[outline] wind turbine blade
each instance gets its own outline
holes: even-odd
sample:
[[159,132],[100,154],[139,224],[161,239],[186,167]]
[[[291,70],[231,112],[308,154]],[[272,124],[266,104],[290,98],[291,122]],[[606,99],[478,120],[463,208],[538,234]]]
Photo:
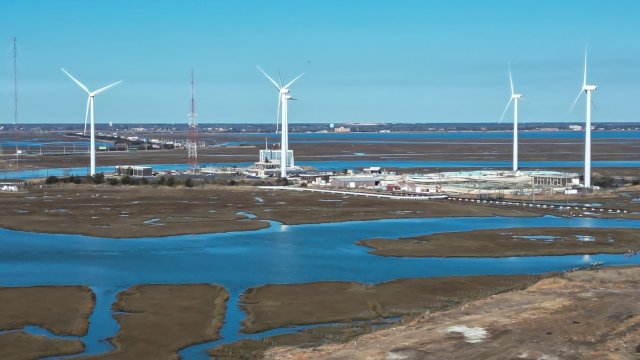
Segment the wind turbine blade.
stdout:
[[90,97],[87,98],[87,103],[85,115],[84,128],[83,135],[86,135],[87,122],[89,113],[90,99]]
[[94,95],[96,95],[118,84],[122,83],[122,81],[118,81],[116,82],[101,88],[93,92]]
[[269,76],[263,69],[256,65],[257,68],[262,72],[265,77],[267,77],[276,88],[279,91],[281,88],[276,81]]
[[504,117],[513,99],[514,98],[510,98],[501,116],[498,124],[500,124]]
[[594,101],[592,100],[591,99],[591,104],[596,111],[597,109],[597,107]]
[[511,91],[511,95],[515,94],[514,93],[514,87],[512,77],[510,64],[510,62],[508,67],[509,69],[509,78]]
[[280,70],[280,68],[278,68],[278,83],[281,88],[282,86],[282,78]]
[[283,87],[286,88],[288,88],[290,86],[298,79],[304,75],[304,73],[302,73],[287,84]]
[[587,49],[585,49],[585,53],[584,68],[583,86],[583,87],[586,86],[587,82]]
[[80,87],[86,92],[88,93],[90,92],[87,87],[75,78],[70,74],[63,68],[60,69],[70,78]]
[[578,100],[582,94],[583,90],[581,89],[578,95],[571,106],[569,112],[573,111],[572,110],[575,106]]

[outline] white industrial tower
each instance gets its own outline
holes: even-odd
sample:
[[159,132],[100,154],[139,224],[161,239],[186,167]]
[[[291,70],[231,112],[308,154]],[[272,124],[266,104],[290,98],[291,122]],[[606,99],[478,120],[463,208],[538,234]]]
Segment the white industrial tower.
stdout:
[[591,188],[591,105],[592,107],[591,93],[598,88],[596,85],[587,85],[587,51],[585,50],[583,83],[578,95],[571,106],[570,111],[573,109],[583,92],[586,93],[586,113],[585,136],[585,149],[584,172],[584,188]]
[[508,69],[509,77],[511,93],[510,98],[501,116],[499,123],[501,122],[505,115],[508,108],[512,101],[514,102],[514,109],[513,132],[513,159],[512,168],[513,172],[517,172],[519,167],[518,166],[518,101],[523,99],[521,94],[515,93],[514,88],[511,71],[510,64]]
[[287,178],[288,154],[288,100],[296,100],[289,95],[290,92],[289,87],[305,73],[299,75],[287,84],[283,86],[274,80],[263,70],[258,65],[257,67],[270,81],[274,85],[278,91],[278,114],[281,119],[282,124],[281,131],[281,151],[280,162],[281,178]]
[[120,81],[110,84],[92,92],[88,90],[86,86],[80,82],[65,70],[62,67],[61,70],[69,77],[83,90],[88,94],[87,104],[85,116],[85,132],[86,130],[87,117],[90,111],[90,175],[96,175],[95,146],[95,133],[94,110],[94,96],[99,94],[103,92],[109,88],[115,86],[123,81]]

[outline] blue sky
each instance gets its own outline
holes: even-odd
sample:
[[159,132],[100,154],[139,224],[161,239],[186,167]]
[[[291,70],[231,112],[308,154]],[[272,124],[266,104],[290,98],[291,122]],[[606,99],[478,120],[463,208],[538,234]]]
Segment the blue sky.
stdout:
[[18,36],[20,122],[83,122],[85,95],[58,69],[61,65],[92,89],[122,79],[124,83],[96,97],[96,122],[186,122],[189,109],[189,70],[195,67],[198,122],[274,122],[276,109],[276,92],[255,68],[256,63],[275,76],[279,68],[285,81],[304,71],[306,75],[291,88],[298,101],[290,105],[290,122],[472,122],[497,121],[509,97],[507,62],[511,61],[516,88],[526,99],[519,114],[523,121],[578,121],[584,119],[584,101],[569,115],[568,110],[581,85],[584,45],[590,43],[590,82],[600,86],[594,96],[594,121],[639,121],[640,71],[640,1],[607,1],[579,0],[465,1],[391,0],[169,1],[115,0],[81,1],[0,1],[0,123],[12,122],[12,72],[11,37]]

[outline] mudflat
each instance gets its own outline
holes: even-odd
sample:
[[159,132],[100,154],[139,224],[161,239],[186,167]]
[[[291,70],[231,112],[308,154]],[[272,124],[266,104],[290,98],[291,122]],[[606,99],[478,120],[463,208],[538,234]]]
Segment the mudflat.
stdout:
[[[84,234],[94,236],[116,238],[177,235],[182,234],[210,233],[260,229],[268,226],[267,222],[260,220],[274,220],[291,225],[296,224],[393,218],[456,216],[539,216],[532,211],[516,208],[490,208],[485,206],[455,203],[447,200],[415,201],[281,191],[245,186],[218,186],[210,185],[193,188],[158,186],[127,186],[61,184],[32,189],[24,193],[0,193],[0,227],[16,230],[50,233]],[[254,213],[258,218],[250,219],[238,212]]]
[[244,332],[253,333],[286,326],[335,322],[348,322],[356,320],[367,320],[435,310],[516,288],[522,288],[538,280],[540,276],[524,275],[503,276],[473,276],[438,278],[403,279],[372,285],[349,282],[325,282],[279,285],[267,285],[247,290],[241,297],[241,306],[248,315],[241,325]]
[[598,270],[567,273],[544,279],[525,290],[503,293],[468,303],[443,312],[423,314],[410,322],[364,335],[345,343],[302,349],[288,347],[269,350],[264,358],[284,360],[297,359],[475,359],[638,359],[640,349],[640,267],[628,268],[609,268]]
[[228,292],[221,286],[205,284],[189,284],[185,285],[138,285],[120,293],[112,307],[114,315],[120,326],[119,332],[112,340],[116,350],[98,356],[86,357],[90,359],[177,359],[179,350],[187,346],[220,338],[219,331],[223,324],[226,310],[226,302],[229,296]]
[[496,257],[519,256],[564,255],[578,254],[621,253],[640,250],[640,231],[636,229],[614,228],[511,228],[439,233],[400,239],[370,239],[356,242],[372,249],[370,253],[383,256],[410,257]]
[[0,330],[18,330],[27,325],[39,326],[57,335],[64,335],[81,336],[87,333],[88,325],[88,319],[95,305],[95,297],[91,289],[85,286],[36,286],[32,287],[0,287]]

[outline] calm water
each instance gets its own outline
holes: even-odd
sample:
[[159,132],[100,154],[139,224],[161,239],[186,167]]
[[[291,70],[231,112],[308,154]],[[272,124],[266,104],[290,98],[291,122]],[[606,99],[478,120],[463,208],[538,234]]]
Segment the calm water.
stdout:
[[[378,166],[390,168],[481,168],[486,169],[490,168],[507,169],[511,167],[511,161],[477,161],[395,160],[323,160],[319,161],[296,161],[296,165],[313,167],[319,170],[336,170],[362,168],[373,166]],[[0,179],[15,178],[25,179],[42,178],[49,176],[84,176],[88,174],[89,167],[74,167],[72,168],[55,168],[31,170],[7,171],[0,171]],[[520,167],[524,169],[545,169],[552,168],[583,167],[583,161],[520,161]],[[640,167],[640,161],[592,161],[592,167]],[[148,164],[154,171],[183,170],[188,170],[188,164],[182,163],[178,164]],[[199,163],[203,167],[247,167],[253,163],[247,162],[219,162],[215,163]],[[96,172],[114,172],[114,166],[96,166]]]
[[[102,340],[117,333],[117,324],[110,316],[109,307],[118,292],[136,284],[153,283],[214,283],[223,285],[231,294],[226,322],[222,332],[224,339],[215,343],[234,341],[243,337],[238,330],[244,314],[237,307],[238,297],[245,289],[268,283],[296,283],[327,280],[355,281],[372,283],[402,278],[481,274],[528,274],[563,270],[601,260],[607,265],[640,264],[640,257],[626,257],[619,255],[489,258],[429,258],[413,259],[375,256],[367,253],[367,248],[354,245],[354,241],[374,237],[399,237],[438,232],[494,228],[554,226],[640,228],[640,221],[631,220],[568,218],[494,218],[455,218],[399,219],[286,226],[272,221],[270,228],[257,231],[177,236],[158,238],[112,239],[85,236],[30,233],[0,229],[0,286],[58,285],[83,284],[91,286],[97,296],[96,310],[92,316],[89,334],[83,338],[90,354],[108,351],[109,345]],[[186,348],[182,353],[185,359],[201,358],[206,345]]]

